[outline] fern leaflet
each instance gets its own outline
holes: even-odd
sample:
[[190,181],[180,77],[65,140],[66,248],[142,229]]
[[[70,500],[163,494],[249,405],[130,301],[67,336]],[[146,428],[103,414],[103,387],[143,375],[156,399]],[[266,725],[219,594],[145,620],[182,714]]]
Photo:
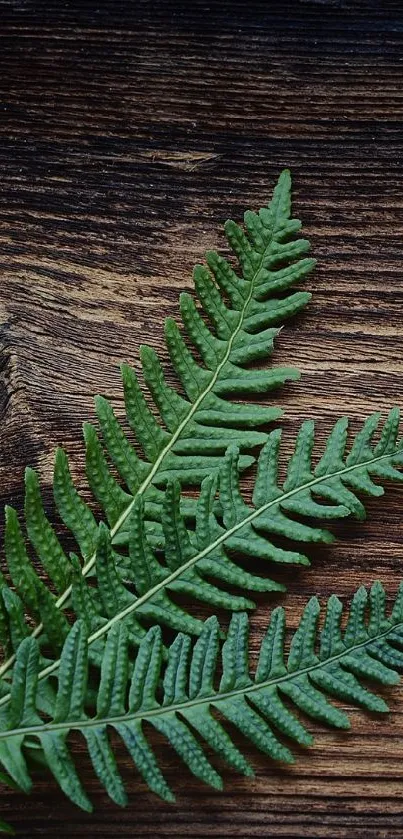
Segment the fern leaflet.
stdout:
[[24,745],[34,738],[39,741],[46,762],[61,788],[79,806],[89,811],[92,807],[79,779],[65,738],[71,730],[78,730],[84,738],[95,772],[111,798],[118,804],[125,805],[126,796],[107,732],[111,728],[120,736],[139,771],[150,788],[168,801],[173,799],[142,727],[146,721],[163,734],[193,774],[217,789],[223,782],[193,732],[228,764],[247,775],[253,774],[248,762],[232,741],[222,721],[230,721],[254,746],[274,760],[290,764],[294,758],[282,735],[304,746],[310,746],[313,738],[289,707],[289,701],[305,715],[341,730],[350,727],[346,713],[331,703],[328,697],[336,697],[373,712],[383,713],[389,709],[384,701],[361,683],[367,680],[385,685],[396,684],[403,665],[403,583],[389,618],[385,612],[385,591],[377,581],[368,595],[363,586],[354,594],[345,631],[341,631],[342,604],[336,596],[330,597],[318,643],[319,602],[315,597],[310,600],[294,633],[287,660],[284,655],[285,613],[281,607],[274,609],[261,648],[255,677],[250,677],[248,661],[248,619],[245,613],[233,615],[222,651],[222,675],[218,689],[215,684],[219,650],[219,629],[216,617],[208,618],[193,649],[190,637],[179,633],[170,648],[161,688],[163,651],[160,628],[152,627],[140,644],[134,667],[130,662],[125,626],[116,624],[108,634],[94,713],[86,707],[86,688],[88,676],[88,648],[85,623],[78,620],[66,638],[61,657],[57,695],[51,721],[41,719],[36,708],[40,648],[34,638],[25,639],[19,648],[12,686],[12,702],[2,714],[0,724],[0,762],[16,784],[28,793],[32,783],[24,756]]

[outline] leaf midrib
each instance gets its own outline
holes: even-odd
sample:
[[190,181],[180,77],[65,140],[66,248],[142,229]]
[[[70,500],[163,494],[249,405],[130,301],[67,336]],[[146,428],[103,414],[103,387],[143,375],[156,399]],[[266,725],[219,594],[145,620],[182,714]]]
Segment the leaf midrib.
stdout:
[[387,629],[358,643],[344,648],[341,652],[322,660],[318,660],[314,664],[303,667],[280,676],[222,693],[217,692],[209,695],[166,706],[160,706],[154,709],[138,711],[112,717],[92,718],[79,721],[75,720],[56,723],[51,722],[40,725],[0,732],[0,740],[23,733],[24,736],[56,731],[69,731],[73,729],[79,729],[131,722],[137,720],[145,720],[158,716],[185,711],[190,708],[202,705],[218,705],[221,701],[244,696],[271,687],[276,687],[289,680],[295,679],[326,667],[340,660],[344,657],[364,648],[388,636],[390,632],[403,628],[403,622],[391,623]]
[[[355,464],[329,474],[317,477],[306,483],[289,491],[259,507],[241,521],[237,523],[230,529],[225,531],[211,544],[198,553],[143,595],[108,621],[99,629],[88,637],[88,646],[107,633],[113,625],[119,622],[134,612],[142,605],[180,576],[183,572],[192,567],[201,559],[210,553],[234,534],[273,506],[280,505],[285,500],[332,478],[343,475],[366,466],[366,467],[386,459],[391,459],[401,453],[403,449],[372,458],[367,461]],[[38,675],[39,681],[55,672],[59,666],[61,659],[57,659],[50,665],[42,670]],[[0,699],[0,707],[7,703],[11,694],[7,694]]]

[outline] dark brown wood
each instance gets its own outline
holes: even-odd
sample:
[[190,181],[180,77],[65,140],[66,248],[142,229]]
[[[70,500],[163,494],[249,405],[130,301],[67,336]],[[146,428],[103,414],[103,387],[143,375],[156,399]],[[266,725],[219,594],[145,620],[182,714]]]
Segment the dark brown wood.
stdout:
[[[0,3],[0,147],[1,375],[0,408],[2,431],[0,454],[1,501],[21,506],[23,470],[28,463],[40,469],[45,487],[50,485],[54,448],[62,443],[70,454],[78,486],[85,491],[81,422],[93,418],[92,395],[97,391],[109,396],[121,415],[123,407],[118,365],[123,359],[137,364],[139,344],[144,340],[161,349],[163,317],[177,314],[179,290],[190,287],[191,268],[209,247],[223,248],[222,223],[228,215],[240,220],[243,209],[263,204],[282,166],[293,172],[296,214],[302,218],[320,266],[307,285],[314,295],[308,310],[281,332],[275,360],[301,366],[303,382],[285,388],[279,399],[286,410],[285,435],[290,442],[300,420],[314,416],[321,440],[340,413],[351,415],[354,429],[371,410],[402,402],[403,128],[402,46],[403,16],[400,2],[353,2],[349,0],[176,2],[14,0]],[[179,796],[176,806],[163,804],[146,791],[121,749],[118,754],[130,794],[130,806],[122,812],[109,802],[94,779],[80,742],[76,754],[96,809],[91,818],[71,806],[51,782],[39,780],[31,798],[2,791],[0,814],[17,826],[20,836],[169,837],[328,837],[334,839],[381,839],[403,836],[403,689],[388,691],[392,713],[381,721],[353,710],[351,734],[336,735],[317,726],[316,749],[300,753],[294,767],[280,770],[242,742],[257,771],[252,783],[224,770],[225,792],[215,794],[190,777],[163,743],[158,746],[162,767]],[[393,596],[402,576],[402,491],[394,485],[383,502],[370,501],[367,523],[348,522],[337,528],[336,545],[315,551],[312,568],[289,574],[288,618],[294,626],[308,595],[336,592],[348,601],[356,586],[380,578]],[[252,647],[256,650],[267,615],[268,598],[263,598],[253,620]]]

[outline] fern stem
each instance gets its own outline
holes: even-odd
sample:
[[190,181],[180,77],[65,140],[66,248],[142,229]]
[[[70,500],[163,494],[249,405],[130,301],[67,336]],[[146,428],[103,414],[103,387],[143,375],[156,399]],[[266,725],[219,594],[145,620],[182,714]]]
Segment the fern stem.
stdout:
[[[295,488],[268,502],[255,510],[231,528],[222,533],[215,541],[196,554],[182,565],[123,610],[118,613],[95,632],[88,637],[88,644],[90,645],[109,631],[113,625],[126,618],[161,590],[183,574],[186,570],[192,567],[199,561],[213,551],[246,525],[252,522],[272,506],[281,504],[285,500],[331,479],[348,473],[390,458],[390,454],[384,454],[364,462],[361,462],[329,474],[317,477],[301,486]],[[58,659],[38,673],[38,679],[43,679],[55,672],[59,668],[60,659]],[[0,700],[0,708],[10,700],[10,694],[6,694]],[[32,634],[36,637],[39,626]]]
[[[342,659],[346,656],[373,644],[377,641],[387,637],[390,633],[403,628],[403,622],[390,625],[386,630],[367,638],[361,642],[344,648],[341,652],[318,661],[311,665],[287,672],[286,674],[221,693],[217,692],[190,700],[169,705],[169,713],[174,713],[197,706],[215,704],[236,697],[244,697],[269,687],[276,687],[286,682],[295,680],[299,677],[310,674]],[[167,706],[162,706],[155,708],[131,713],[108,717],[78,720],[76,727],[80,729],[105,725],[111,725],[138,720],[145,720],[167,713]],[[29,727],[12,730],[0,731],[0,741],[24,733],[24,736],[33,735],[50,731],[71,731],[75,726],[71,719],[58,723],[51,722]],[[3,697],[0,702],[2,706],[7,697]],[[37,678],[41,678],[40,672]]]

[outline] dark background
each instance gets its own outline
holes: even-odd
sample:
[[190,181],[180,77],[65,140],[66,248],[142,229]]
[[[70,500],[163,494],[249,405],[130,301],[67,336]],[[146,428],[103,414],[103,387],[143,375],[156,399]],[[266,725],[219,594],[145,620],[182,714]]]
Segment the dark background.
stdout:
[[[49,487],[55,445],[67,447],[79,487],[85,492],[81,422],[93,418],[92,393],[110,395],[119,414],[123,409],[118,364],[122,359],[137,363],[139,345],[144,339],[161,348],[163,316],[177,313],[178,290],[191,287],[191,268],[208,247],[224,248],[222,222],[264,204],[282,167],[292,169],[296,214],[301,217],[320,266],[306,285],[315,294],[309,308],[280,334],[276,361],[301,367],[303,382],[286,388],[279,399],[286,409],[285,432],[289,446],[300,419],[317,418],[319,442],[340,414],[349,413],[354,430],[369,412],[402,401],[403,87],[403,10],[400,2],[201,2],[65,2],[0,2],[0,252],[1,270],[0,493],[2,501],[21,507],[23,470],[28,463],[40,469],[51,514]],[[318,726],[315,752],[301,753],[292,769],[279,769],[238,738],[256,768],[256,780],[244,780],[224,768],[225,792],[213,793],[179,767],[168,746],[153,737],[167,777],[177,791],[177,805],[166,805],[147,792],[121,749],[117,752],[131,797],[129,808],[120,812],[101,792],[79,743],[75,752],[96,808],[92,818],[73,808],[51,782],[39,780],[31,798],[3,791],[0,814],[18,827],[20,836],[173,837],[331,837],[335,839],[380,839],[403,836],[403,694],[400,688],[388,692],[393,713],[382,721],[353,710],[351,734],[337,735]],[[369,521],[360,526],[352,521],[338,528],[339,542],[315,553],[312,569],[290,573],[289,620],[294,626],[308,595],[336,592],[348,602],[357,585],[381,577],[392,597],[402,576],[402,491],[394,486],[384,500],[369,503]],[[252,650],[256,649],[267,620],[267,598],[253,619]]]

